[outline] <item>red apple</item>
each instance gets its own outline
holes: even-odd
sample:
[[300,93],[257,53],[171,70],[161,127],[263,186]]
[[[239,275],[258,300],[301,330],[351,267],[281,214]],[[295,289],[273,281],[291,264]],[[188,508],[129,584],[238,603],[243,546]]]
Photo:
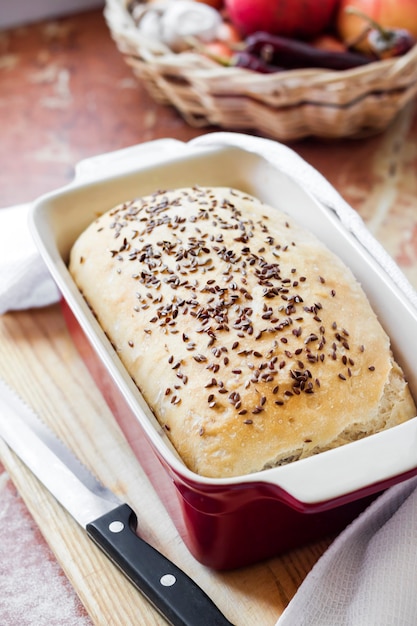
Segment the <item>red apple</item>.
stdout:
[[[336,16],[337,27],[340,37],[347,43],[355,42],[366,29],[368,25],[366,21],[360,17],[346,13],[347,6],[353,7],[374,20],[384,28],[400,28],[407,29],[417,39],[417,0],[341,0],[339,6],[337,17]],[[369,49],[365,37],[356,47],[365,51]]]
[[245,36],[257,31],[263,31],[282,36],[303,38],[316,36],[323,32],[330,23],[334,15],[340,0],[225,0],[225,6],[230,19]]

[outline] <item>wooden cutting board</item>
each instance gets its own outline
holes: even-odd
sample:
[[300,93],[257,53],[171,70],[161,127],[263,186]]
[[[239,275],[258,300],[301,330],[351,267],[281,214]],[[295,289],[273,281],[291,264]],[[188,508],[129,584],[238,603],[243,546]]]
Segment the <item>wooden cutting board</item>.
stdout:
[[[34,409],[96,475],[105,484],[133,507],[138,516],[140,535],[179,566],[207,592],[232,623],[238,626],[273,626],[306,574],[331,541],[324,541],[257,565],[229,572],[214,572],[198,563],[188,551],[80,358],[70,338],[58,306],[52,306],[44,309],[7,314],[0,318],[0,374]],[[62,568],[68,577],[94,623],[103,626],[147,626],[164,625],[165,621],[90,540],[83,531],[0,439],[0,458]]]

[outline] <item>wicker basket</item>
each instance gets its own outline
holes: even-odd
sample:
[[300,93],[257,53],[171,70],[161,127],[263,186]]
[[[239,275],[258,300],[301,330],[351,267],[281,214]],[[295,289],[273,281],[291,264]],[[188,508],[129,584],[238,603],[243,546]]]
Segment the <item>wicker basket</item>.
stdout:
[[173,53],[165,46],[140,34],[126,6],[126,0],[106,0],[105,18],[118,48],[135,74],[144,84],[154,100],[160,103],[173,105],[190,125],[201,127],[214,125],[231,130],[250,131],[283,141],[293,140],[308,136],[333,137],[363,136],[381,131],[386,128],[396,115],[417,94],[417,45],[404,56],[376,62],[350,70],[339,71],[306,69],[266,74],[258,74],[247,69],[224,67],[196,52]]

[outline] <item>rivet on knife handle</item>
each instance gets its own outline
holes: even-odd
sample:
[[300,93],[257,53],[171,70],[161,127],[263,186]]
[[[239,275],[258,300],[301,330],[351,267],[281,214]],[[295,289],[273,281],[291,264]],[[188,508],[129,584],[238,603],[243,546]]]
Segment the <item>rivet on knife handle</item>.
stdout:
[[127,504],[123,504],[89,524],[86,528],[88,534],[133,583],[173,626],[231,626],[231,622],[226,619],[213,602],[197,584],[163,555],[139,537],[136,533],[137,518],[133,510]]

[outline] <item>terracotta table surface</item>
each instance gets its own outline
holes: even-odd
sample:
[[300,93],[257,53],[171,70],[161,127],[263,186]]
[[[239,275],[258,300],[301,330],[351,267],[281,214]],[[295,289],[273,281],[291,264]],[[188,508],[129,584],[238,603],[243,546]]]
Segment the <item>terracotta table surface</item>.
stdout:
[[[185,141],[217,128],[201,129],[188,126],[174,109],[155,104],[132,75],[112,41],[101,13],[94,11],[56,21],[50,21],[0,32],[0,207],[29,202],[41,194],[72,180],[75,165],[81,158],[168,136]],[[326,141],[310,139],[288,144],[323,174],[361,215],[371,231],[400,265],[412,283],[417,286],[417,118],[412,102],[384,133],[365,139]],[[53,624],[78,626],[91,623],[91,619],[61,569],[4,469],[0,465],[0,623],[6,626],[17,624]],[[0,360],[2,372],[9,372],[17,380],[26,377],[32,393],[36,394],[36,360],[41,349],[44,359],[51,359],[58,344],[67,354],[71,349],[59,308],[54,306],[44,310],[5,314],[0,320]],[[288,575],[285,580],[276,579],[276,592],[282,596],[281,609],[288,602],[305,576],[330,542],[332,538],[281,558]],[[145,618],[137,624],[155,624],[160,622]],[[13,532],[18,541],[11,541],[9,530]]]

